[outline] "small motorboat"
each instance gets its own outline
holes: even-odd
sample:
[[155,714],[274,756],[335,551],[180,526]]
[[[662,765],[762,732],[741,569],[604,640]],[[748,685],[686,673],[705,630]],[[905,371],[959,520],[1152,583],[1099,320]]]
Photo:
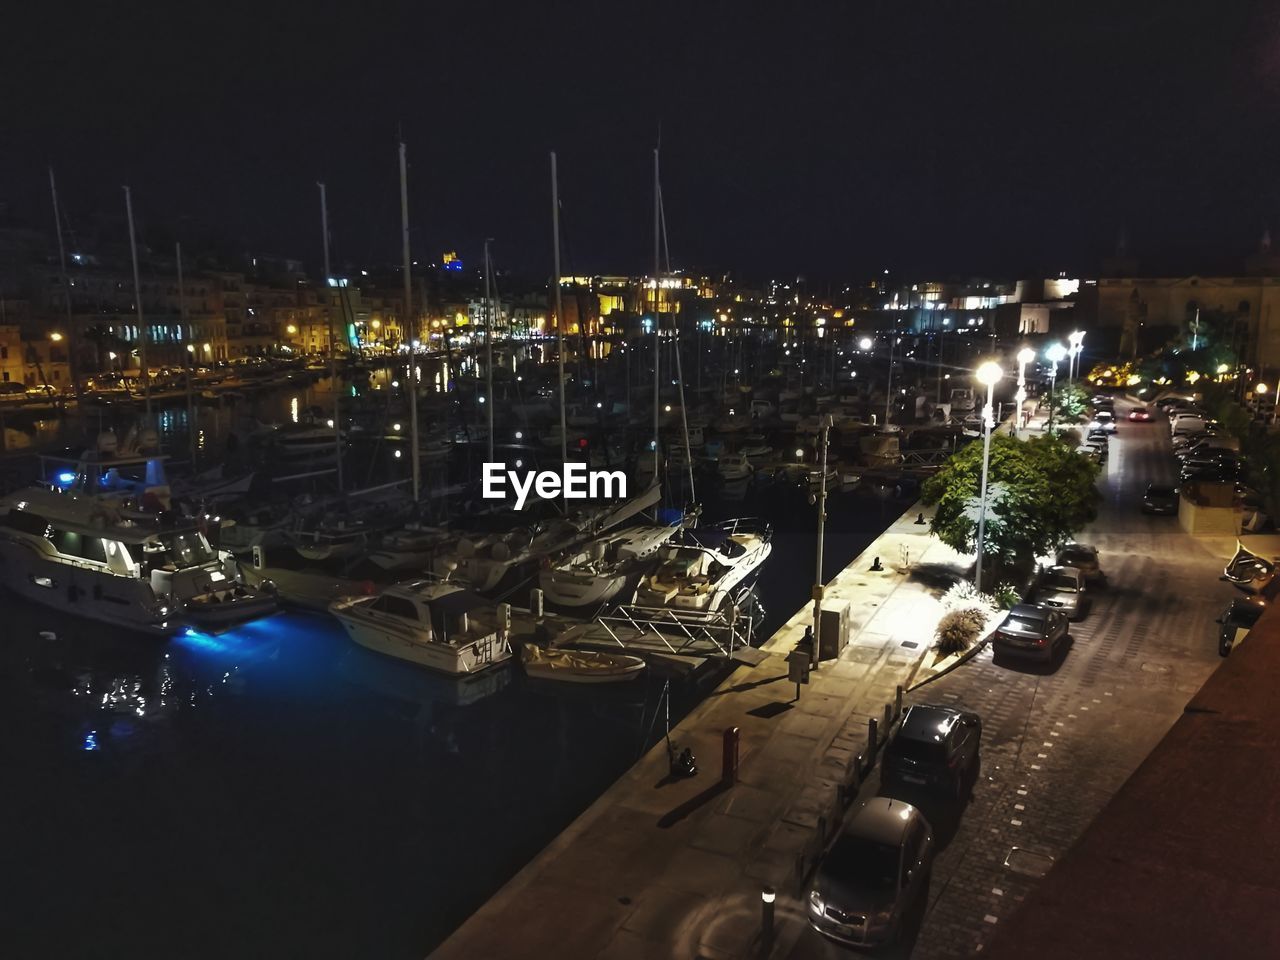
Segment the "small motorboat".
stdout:
[[643,672],[646,665],[644,660],[636,656],[579,650],[546,648],[530,643],[522,648],[522,660],[526,674],[531,678],[583,684],[619,683],[633,680]]

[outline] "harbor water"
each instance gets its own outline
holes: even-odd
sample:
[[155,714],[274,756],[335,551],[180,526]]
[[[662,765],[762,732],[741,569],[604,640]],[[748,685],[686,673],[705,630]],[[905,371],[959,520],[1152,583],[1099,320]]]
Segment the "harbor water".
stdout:
[[[289,611],[215,635],[189,631],[165,642],[126,635],[1,595],[6,623],[0,648],[0,767],[5,773],[0,808],[9,892],[0,903],[5,956],[197,957],[264,956],[422,958],[664,734],[664,679],[651,675],[616,688],[565,689],[528,680],[515,665],[459,683],[358,647],[325,615]],[[757,629],[766,635],[808,600],[814,575],[816,509],[797,487],[750,485],[717,489],[702,497],[706,521],[756,515],[774,525],[774,551],[756,586],[765,614]],[[834,494],[828,506],[825,576],[832,577],[898,516],[905,504],[884,488]],[[709,671],[670,683],[670,714],[673,725],[720,677]],[[295,398],[282,391],[272,416],[287,416]],[[206,443],[226,443],[217,419],[210,421]]]

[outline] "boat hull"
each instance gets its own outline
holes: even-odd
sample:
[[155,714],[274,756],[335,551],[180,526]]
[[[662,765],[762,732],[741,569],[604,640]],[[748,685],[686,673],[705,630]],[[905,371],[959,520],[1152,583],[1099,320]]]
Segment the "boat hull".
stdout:
[[174,611],[157,601],[149,585],[141,581],[58,562],[39,556],[27,546],[11,541],[0,541],[0,566],[4,570],[2,582],[10,592],[31,602],[82,618],[100,622],[141,634],[159,637],[173,635],[181,625]]
[[465,646],[454,646],[442,643],[424,642],[405,629],[361,615],[358,609],[353,609],[350,600],[340,600],[330,605],[329,610],[341,624],[354,642],[369,650],[454,676],[464,676],[499,666],[511,658],[510,650],[493,637]]

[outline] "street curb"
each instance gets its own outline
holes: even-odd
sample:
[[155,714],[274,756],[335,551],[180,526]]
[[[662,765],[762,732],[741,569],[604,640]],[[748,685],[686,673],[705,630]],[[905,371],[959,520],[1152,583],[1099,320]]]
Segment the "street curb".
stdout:
[[987,629],[984,635],[959,657],[946,667],[920,681],[904,688],[904,693],[911,693],[948,674],[969,661],[985,648],[999,625],[1001,619],[997,619],[994,625]]

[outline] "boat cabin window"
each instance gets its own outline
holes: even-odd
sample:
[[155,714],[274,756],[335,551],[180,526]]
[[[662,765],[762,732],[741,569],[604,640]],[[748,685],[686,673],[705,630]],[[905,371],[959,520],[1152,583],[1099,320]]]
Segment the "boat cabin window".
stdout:
[[189,566],[204,563],[217,558],[204,536],[197,531],[187,531],[166,536],[162,538],[169,562],[179,567]]
[[384,594],[374,601],[372,608],[400,618],[415,621],[419,619],[417,606],[410,600],[403,598]]
[[6,524],[13,529],[36,536],[45,536],[48,530],[48,523],[43,517],[24,510],[11,509],[6,518]]
[[107,559],[105,550],[101,538],[93,535],[55,529],[49,538],[60,554],[106,564]]

